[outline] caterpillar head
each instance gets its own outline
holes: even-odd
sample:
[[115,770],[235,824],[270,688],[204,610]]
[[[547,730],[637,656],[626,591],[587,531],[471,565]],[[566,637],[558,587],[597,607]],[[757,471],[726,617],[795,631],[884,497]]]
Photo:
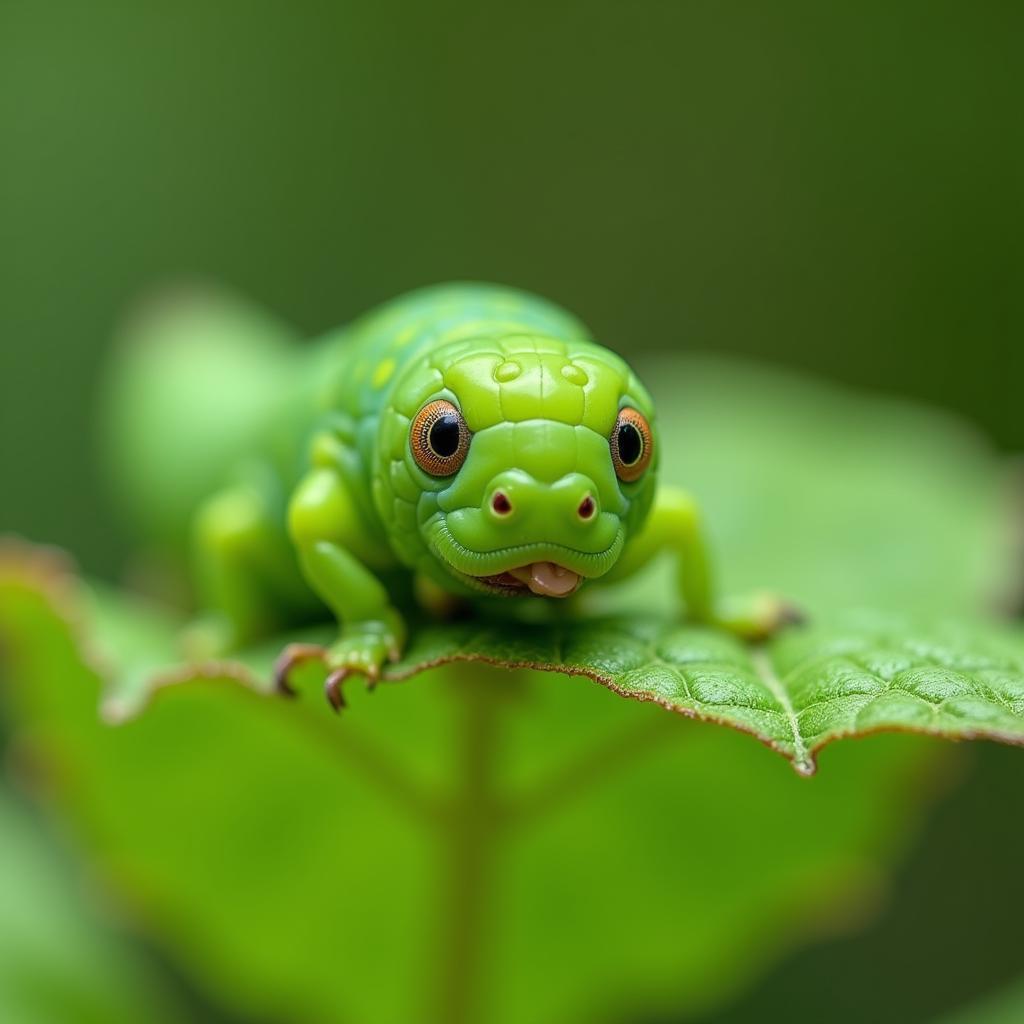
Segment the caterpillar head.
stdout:
[[658,443],[650,396],[621,358],[598,346],[529,335],[447,345],[406,370],[398,381],[382,424],[373,497],[382,516],[394,525],[393,544],[402,559],[451,589],[514,596],[564,597],[611,570],[644,520],[654,496]]

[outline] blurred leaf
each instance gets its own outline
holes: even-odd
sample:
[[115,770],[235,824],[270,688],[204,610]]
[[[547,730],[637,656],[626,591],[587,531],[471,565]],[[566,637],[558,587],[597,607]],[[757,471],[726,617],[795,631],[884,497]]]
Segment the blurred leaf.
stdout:
[[1024,978],[995,993],[987,995],[976,1003],[944,1016],[935,1024],[1019,1024],[1024,1018]]
[[[221,484],[218,474],[247,454],[257,424],[292,399],[281,380],[289,380],[299,352],[291,331],[263,312],[224,290],[191,286],[158,293],[134,311],[121,330],[116,357],[111,359],[105,378],[98,425],[103,436],[106,470],[123,516],[149,541],[185,549],[192,510]],[[188,396],[189,415],[181,416],[181,394]],[[225,378],[233,383],[229,389],[220,385]],[[168,386],[173,380],[181,390]]]
[[[1009,546],[1021,523],[1011,520],[1007,469],[984,438],[953,416],[901,400],[859,392],[781,370],[742,362],[690,357],[642,362],[638,369],[654,391],[664,441],[661,452],[663,477],[692,491],[702,505],[728,595],[770,586],[809,611],[816,623],[852,608],[865,607],[924,616],[975,615],[1005,593],[1008,574],[1019,571]],[[661,566],[660,587],[648,577],[628,587],[631,603],[665,613],[665,596],[672,593],[667,565]]]
[[[19,713],[43,748],[60,753],[64,797],[99,855],[147,914],[154,930],[207,989],[240,1011],[297,1021],[449,1019],[440,980],[450,975],[453,898],[444,807],[458,786],[466,690],[494,698],[496,719],[487,746],[497,805],[502,809],[478,923],[488,1021],[614,1020],[636,1006],[698,1005],[725,992],[813,924],[856,918],[873,904],[880,879],[909,825],[926,749],[906,738],[852,745],[834,754],[822,779],[808,786],[750,742],[723,730],[693,729],[677,717],[617,698],[603,689],[549,675],[471,667],[467,677],[433,669],[408,685],[352,690],[349,711],[339,722],[320,699],[282,701],[220,676],[186,681],[159,691],[147,713],[114,730],[98,721],[99,680],[83,661],[65,617],[39,589],[8,582],[0,588],[0,622],[15,651]],[[102,617],[146,630],[155,643],[162,620],[106,598]],[[171,650],[174,629],[164,624],[162,649]]]
[[115,1021],[144,1020],[156,1023],[186,1019],[152,976],[122,942],[105,932],[95,907],[89,906],[84,889],[39,826],[8,794],[0,790],[0,1018],[7,1024],[105,1024]]

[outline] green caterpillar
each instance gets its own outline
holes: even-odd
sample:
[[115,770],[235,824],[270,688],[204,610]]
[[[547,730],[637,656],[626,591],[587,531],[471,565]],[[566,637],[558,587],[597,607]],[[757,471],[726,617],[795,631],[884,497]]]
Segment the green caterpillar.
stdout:
[[567,599],[584,588],[630,575],[665,548],[678,555],[678,583],[690,617],[750,636],[764,635],[782,619],[781,606],[772,601],[725,621],[715,604],[696,504],[686,493],[656,484],[661,440],[650,395],[623,359],[594,342],[577,319],[544,300],[507,288],[473,283],[430,287],[392,301],[308,349],[266,337],[265,326],[222,328],[180,315],[163,335],[127,353],[114,380],[112,434],[123,492],[150,512],[150,520],[188,518],[206,619],[199,636],[206,653],[224,653],[327,607],[341,625],[338,641],[326,649],[293,645],[276,666],[279,685],[287,691],[289,674],[301,659],[320,657],[327,667],[326,694],[334,707],[342,705],[341,682],[355,672],[375,682],[385,661],[401,656],[407,629],[394,601],[395,569],[415,577],[417,593],[433,604],[440,596],[486,602]]

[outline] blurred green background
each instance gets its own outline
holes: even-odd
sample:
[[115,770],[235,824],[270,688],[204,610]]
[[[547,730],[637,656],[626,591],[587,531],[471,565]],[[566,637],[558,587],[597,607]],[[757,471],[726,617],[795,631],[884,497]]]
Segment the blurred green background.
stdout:
[[626,352],[657,347],[747,353],[827,373],[842,380],[926,398],[969,413],[1006,447],[1024,445],[1018,386],[1024,372],[1022,262],[1023,229],[1019,51],[1024,10],[1014,3],[527,3],[497,7],[446,0],[427,4],[33,3],[4,0],[0,26],[0,225],[4,524],[72,547],[90,567],[110,568],[121,550],[89,458],[92,390],[114,322],[139,292],[168,277],[198,276],[233,285],[313,335],[417,284],[455,278],[493,279],[534,289],[577,311],[607,343]]
[[[1024,130],[1020,116],[1023,6],[1011,3],[523,3],[498,7],[464,2],[346,4],[36,3],[0,2],[0,529],[65,546],[92,572],[116,574],[126,555],[125,535],[96,475],[93,429],[97,384],[114,327],[129,304],[155,284],[184,277],[225,282],[314,336],[410,286],[452,278],[494,279],[535,290],[577,311],[603,341],[627,354],[656,349],[747,355],[941,405],[968,416],[1008,453],[1024,447],[1021,382],[1024,377]],[[731,1007],[706,1018],[729,1023],[781,1019],[794,1004],[814,1005],[841,988],[847,997],[829,1019],[921,1021],[1007,982],[1024,963],[1019,927],[1024,898],[1005,884],[1024,861],[1019,765],[1014,752],[982,747],[958,759],[963,780],[932,816],[882,911],[865,929],[797,953]]]

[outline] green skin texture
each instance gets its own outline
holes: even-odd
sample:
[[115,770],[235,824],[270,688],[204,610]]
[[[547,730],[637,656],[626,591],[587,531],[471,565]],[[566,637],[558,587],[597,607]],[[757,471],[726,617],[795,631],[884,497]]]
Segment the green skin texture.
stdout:
[[[382,578],[397,566],[415,574],[419,596],[435,606],[455,598],[495,603],[553,601],[536,595],[499,596],[479,579],[536,561],[552,561],[584,576],[581,589],[626,577],[666,548],[677,556],[679,587],[690,617],[755,638],[773,629],[775,615],[768,606],[726,618],[717,615],[697,507],[691,496],[656,483],[660,438],[651,396],[622,358],[593,342],[577,320],[544,300],[505,287],[462,284],[431,287],[394,300],[317,345],[310,360],[292,433],[306,442],[284,516],[269,487],[248,480],[233,484],[209,500],[196,517],[197,557],[206,603],[215,613],[219,649],[236,647],[262,634],[307,605],[310,590],[332,611],[340,626],[339,640],[327,649],[293,645],[278,664],[278,680],[286,690],[288,674],[299,661],[320,657],[328,668],[328,696],[337,707],[340,683],[353,672],[375,682],[385,661],[399,659],[408,633]],[[413,459],[409,428],[419,409],[439,398],[459,408],[471,433],[468,457],[456,474],[441,479],[424,472]],[[639,480],[625,483],[616,476],[609,444],[619,411],[627,405],[645,414],[653,433],[653,460]],[[511,500],[512,513],[499,516],[491,505],[498,489]],[[587,494],[596,502],[596,513],[586,520],[577,511]]]

